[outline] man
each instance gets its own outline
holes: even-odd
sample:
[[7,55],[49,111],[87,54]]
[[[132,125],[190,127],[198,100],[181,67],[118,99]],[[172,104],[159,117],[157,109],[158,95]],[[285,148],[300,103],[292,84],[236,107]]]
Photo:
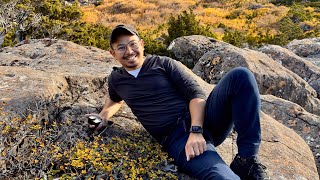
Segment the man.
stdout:
[[[151,55],[144,57],[144,43],[135,28],[124,25],[119,25],[111,32],[110,44],[111,48],[110,52],[114,58],[123,65],[119,68],[115,68],[108,78],[108,84],[110,98],[106,102],[101,112],[94,115],[104,121],[95,129],[98,130],[107,125],[108,119],[118,111],[124,100],[145,128],[162,146],[174,160],[180,171],[199,179],[248,179],[267,179],[265,168],[258,160],[257,156],[261,138],[260,131],[260,105],[259,92],[253,74],[246,68],[236,68],[225,75],[207,98],[197,83],[176,61],[166,57]],[[233,126],[238,134],[237,141],[238,153],[229,168],[213,148],[222,143],[230,132]]]

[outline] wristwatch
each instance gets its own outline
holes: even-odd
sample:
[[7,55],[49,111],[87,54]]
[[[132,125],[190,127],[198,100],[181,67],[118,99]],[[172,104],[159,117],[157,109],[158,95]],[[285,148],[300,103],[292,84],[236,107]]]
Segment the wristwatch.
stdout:
[[200,126],[191,126],[190,130],[188,131],[191,133],[201,133],[202,135],[203,131],[203,128]]

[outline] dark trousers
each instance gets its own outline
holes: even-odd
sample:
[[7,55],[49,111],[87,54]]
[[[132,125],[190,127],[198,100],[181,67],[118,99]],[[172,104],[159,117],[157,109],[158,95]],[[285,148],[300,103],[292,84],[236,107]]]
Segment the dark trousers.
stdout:
[[[204,124],[204,136],[208,143],[210,142],[215,146],[220,145],[227,137],[233,127],[238,134],[237,140],[238,152],[241,157],[248,157],[257,155],[261,140],[260,117],[260,104],[259,91],[253,74],[246,68],[239,67],[232,70],[225,75],[219,82],[207,99],[206,106]],[[164,148],[174,160],[180,171],[198,179],[214,179],[218,180],[227,179],[239,179],[226,164],[215,150],[213,146],[209,150],[187,162],[184,148],[189,135],[190,121],[190,116],[188,115],[178,120],[177,126],[172,134],[166,138],[162,144]]]

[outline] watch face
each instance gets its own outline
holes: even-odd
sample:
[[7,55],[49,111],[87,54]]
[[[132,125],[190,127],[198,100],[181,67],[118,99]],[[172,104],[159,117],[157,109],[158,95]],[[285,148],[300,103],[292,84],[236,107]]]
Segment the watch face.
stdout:
[[190,132],[195,133],[202,133],[203,131],[202,127],[198,126],[193,126],[190,128]]

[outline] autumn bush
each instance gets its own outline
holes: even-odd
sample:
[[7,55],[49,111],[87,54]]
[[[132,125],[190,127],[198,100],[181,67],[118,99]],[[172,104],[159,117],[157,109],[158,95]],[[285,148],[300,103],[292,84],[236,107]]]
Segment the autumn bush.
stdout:
[[242,31],[228,29],[225,34],[223,38],[223,41],[227,42],[235,46],[239,47],[243,47],[244,43],[246,43],[246,37],[245,33],[241,32]]
[[15,40],[15,34],[14,30],[11,30],[7,31],[4,37],[4,41],[3,42],[2,47],[8,46],[12,46],[16,44],[18,42],[16,41]]
[[46,0],[42,1],[38,1],[39,4],[35,5],[34,3],[35,11],[42,14],[42,15],[46,16],[50,19],[53,19],[65,21],[72,21],[79,20],[83,14],[79,6],[80,5],[78,1],[76,1],[71,5],[65,5],[59,0]]
[[304,8],[304,6],[296,4],[293,4],[290,8],[289,13],[288,11],[287,16],[291,19],[293,23],[297,23],[311,20],[312,19],[312,15],[311,13],[306,11]]
[[281,44],[285,44],[294,39],[299,39],[303,38],[304,34],[303,35],[303,31],[300,27],[299,24],[293,22],[291,18],[286,16],[280,22],[280,32],[282,33],[278,35],[285,39],[285,41]]
[[148,32],[143,32],[143,30],[140,34],[141,38],[144,40],[145,44],[145,53],[148,54],[154,54],[168,56],[170,57],[173,56],[168,50],[167,52],[167,48],[163,38],[156,38],[152,36],[153,35]]

